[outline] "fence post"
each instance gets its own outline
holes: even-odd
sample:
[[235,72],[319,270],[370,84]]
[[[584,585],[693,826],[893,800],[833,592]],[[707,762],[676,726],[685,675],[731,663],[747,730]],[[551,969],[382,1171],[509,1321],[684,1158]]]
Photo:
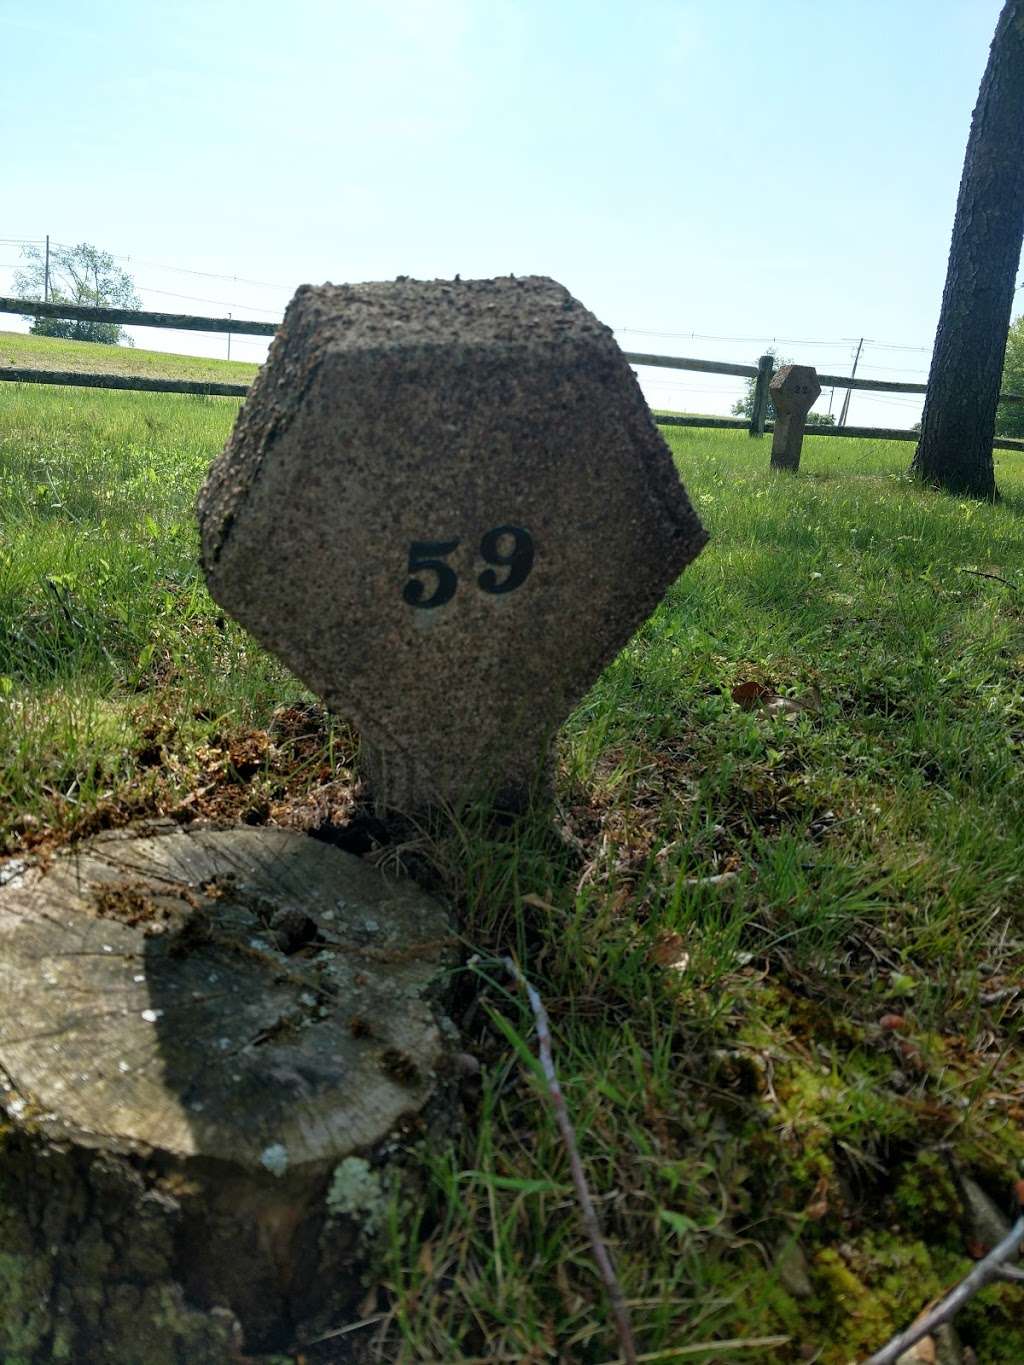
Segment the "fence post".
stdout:
[[770,353],[760,356],[758,363],[758,372],[755,382],[750,420],[749,433],[750,437],[763,437],[769,398],[769,386],[772,377],[774,358]]

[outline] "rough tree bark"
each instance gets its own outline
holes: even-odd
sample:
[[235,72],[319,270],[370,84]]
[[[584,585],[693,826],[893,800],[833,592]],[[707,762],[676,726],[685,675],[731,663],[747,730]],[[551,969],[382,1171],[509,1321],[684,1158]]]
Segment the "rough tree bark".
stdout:
[[945,285],[922,422],[921,437],[911,469],[919,479],[935,487],[989,499],[996,497],[992,450],[996,411],[1016,275],[1024,232],[1024,0],[1007,0],[998,21],[973,117],[958,198]]

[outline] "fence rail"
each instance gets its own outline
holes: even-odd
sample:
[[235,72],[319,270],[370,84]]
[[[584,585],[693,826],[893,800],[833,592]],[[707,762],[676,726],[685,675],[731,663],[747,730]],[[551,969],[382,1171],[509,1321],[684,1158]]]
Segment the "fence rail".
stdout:
[[[673,368],[751,378],[757,378],[759,371],[758,366],[712,361],[692,358],[625,352],[625,358],[630,364],[656,367]],[[881,392],[926,394],[927,385],[913,382],[876,380],[819,373],[818,378],[822,388],[842,388]],[[1024,395],[1006,394],[1000,396],[1002,401],[1024,401]]]
[[[0,367],[0,379],[15,382],[224,397],[245,398],[250,390],[248,385],[152,378],[111,374]],[[805,428],[805,436],[853,437],[880,440],[916,441],[919,433],[905,429],[820,425]],[[749,430],[750,422],[744,418],[667,414],[655,415],[657,425],[720,429]],[[1024,441],[998,437],[993,440],[993,447],[1024,453]],[[773,433],[774,423],[766,421],[762,430]]]
[[[55,318],[163,328],[272,337],[281,324],[138,310],[55,303],[0,296],[0,312]],[[0,381],[245,398],[249,385],[154,378],[124,375],[32,369],[0,365]],[[741,377],[764,381],[765,357],[758,366],[693,358],[624,351],[624,357],[629,364]],[[818,373],[821,388],[842,388],[873,392],[926,394],[928,385],[907,382],[875,380]],[[671,415],[656,418],[660,425],[745,429],[754,433],[773,429],[773,424],[757,419]],[[885,440],[917,440],[918,433],[909,430],[865,427],[807,426],[805,435],[852,437]],[[1024,452],[1024,441],[996,437],[993,447]],[[1002,393],[1000,402],[1024,402],[1024,394]]]
[[[920,433],[903,428],[894,429],[854,426],[839,427],[826,424],[807,425],[803,433],[805,437],[846,437],[881,440],[917,441]],[[749,430],[750,424],[746,418],[688,416],[654,413],[654,420],[659,425],[744,430]],[[993,447],[1024,453],[1024,440],[996,437],[993,441]],[[773,433],[775,424],[767,420],[764,426],[765,433]]]
[[625,359],[631,364],[646,366],[683,369],[700,372],[730,375],[756,379],[759,367],[735,363],[712,361],[687,357],[665,356],[642,353],[624,352]]
[[222,383],[213,381],[194,381],[94,372],[63,371],[0,366],[0,380],[12,382],[112,389],[246,398],[250,385]]
[[0,312],[70,320],[112,323],[174,329],[272,337],[280,327],[280,322],[267,323],[224,318],[216,318],[139,310],[56,303],[5,297],[0,297]]

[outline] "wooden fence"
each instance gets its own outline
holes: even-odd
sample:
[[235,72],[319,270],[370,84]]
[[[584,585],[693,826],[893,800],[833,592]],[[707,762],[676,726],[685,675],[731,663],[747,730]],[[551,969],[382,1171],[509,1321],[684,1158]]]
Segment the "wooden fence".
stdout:
[[[280,324],[116,308],[111,308],[0,297],[0,313],[173,329],[272,337]],[[686,357],[624,352],[629,364],[733,376],[756,380],[752,416],[745,418],[662,415],[655,418],[660,425],[748,430],[753,437],[773,429],[773,424],[765,421],[773,357],[763,355],[756,366]],[[249,385],[153,378],[138,376],[34,369],[0,365],[0,381],[245,398]],[[925,394],[926,384],[876,380],[818,373],[820,386],[875,392]],[[804,435],[916,441],[919,433],[905,429],[819,425],[809,425]],[[996,437],[993,444],[997,448],[1024,452],[1024,441]],[[1024,395],[1000,394],[1000,402],[1024,402]]]

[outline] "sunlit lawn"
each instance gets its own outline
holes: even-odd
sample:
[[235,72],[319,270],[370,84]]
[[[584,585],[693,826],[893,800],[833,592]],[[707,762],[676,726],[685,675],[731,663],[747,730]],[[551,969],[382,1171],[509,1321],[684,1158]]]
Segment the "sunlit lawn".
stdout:
[[[383,1310],[391,1359],[610,1362],[618,1348],[572,1195],[565,1157],[540,1089],[507,1035],[531,1036],[531,1019],[491,956],[517,952],[552,1012],[557,1062],[644,1351],[777,1335],[787,1344],[719,1347],[683,1359],[790,1361],[811,1344],[833,1365],[873,1350],[968,1265],[944,1151],[1002,1199],[1024,1158],[1024,1080],[1016,983],[1024,966],[1024,469],[1013,455],[996,460],[1003,501],[994,508],[921,491],[903,476],[911,446],[809,439],[798,478],[770,476],[767,444],[737,432],[665,429],[713,541],[563,729],[556,809],[500,830],[476,813],[424,840],[415,866],[454,902],[477,953],[453,1008],[483,1072],[458,1146],[436,1155],[423,1210],[395,1218]],[[144,813],[341,824],[351,799],[353,739],[209,601],[196,562],[194,495],[238,408],[232,401],[0,385],[0,852],[23,854]],[[984,1363],[1024,1360],[1020,1287],[990,1287],[958,1321]],[[778,1269],[779,1248],[800,1245],[810,1280],[802,1296]],[[225,757],[256,735],[264,757],[243,778]],[[308,705],[303,743],[285,741],[281,719]]]

